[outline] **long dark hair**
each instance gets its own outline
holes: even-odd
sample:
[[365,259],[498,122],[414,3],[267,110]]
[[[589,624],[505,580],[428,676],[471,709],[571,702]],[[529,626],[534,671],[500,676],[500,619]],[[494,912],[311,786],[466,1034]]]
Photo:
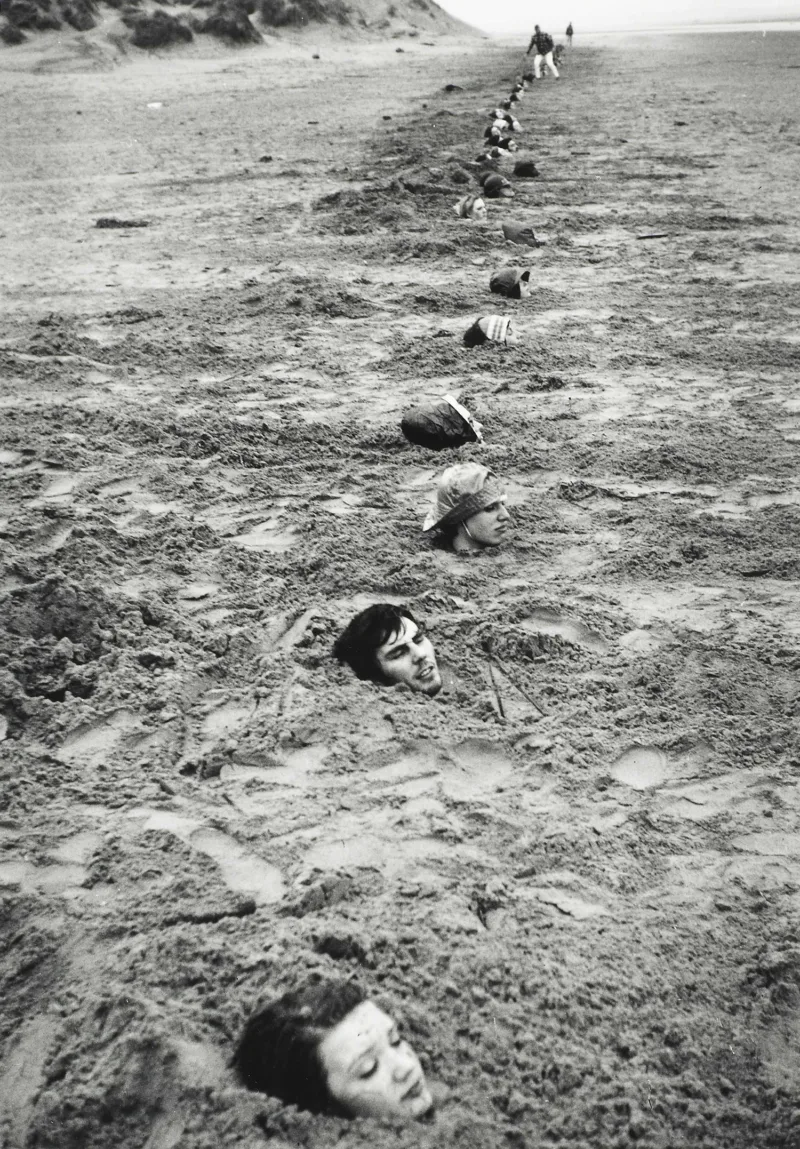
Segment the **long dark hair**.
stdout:
[[314,1113],[343,1113],[329,1093],[326,1076],[319,1059],[318,1048],[325,1035],[366,999],[364,992],[351,981],[317,981],[284,995],[263,1008],[248,1021],[233,1058],[233,1065],[242,1082],[248,1089],[259,1091]]

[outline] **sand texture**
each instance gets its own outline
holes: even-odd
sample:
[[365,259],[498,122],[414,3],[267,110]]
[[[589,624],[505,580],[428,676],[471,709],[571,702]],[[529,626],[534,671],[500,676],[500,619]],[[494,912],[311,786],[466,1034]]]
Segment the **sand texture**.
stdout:
[[[118,59],[99,36],[43,39],[1,51],[0,714],[2,887],[0,1141],[10,1149],[476,1148],[796,1149],[800,1144],[800,849],[798,711],[800,656],[797,129],[798,34],[576,40],[561,73],[524,97],[520,154],[542,173],[489,207],[487,224],[457,219],[452,205],[471,188],[487,110],[509,89],[521,52],[490,41],[406,38],[373,45],[329,43],[324,30],[283,46]],[[435,1123],[409,1128],[311,1117],[237,1088],[226,1064],[252,1007],[313,971],[355,977],[397,1015],[445,1098]],[[436,701],[360,683],[330,660],[330,643],[355,610],[376,600],[406,603],[424,620],[457,685]],[[515,535],[498,553],[459,559],[419,534],[438,471],[458,458],[484,461],[507,481]],[[405,443],[398,422],[406,406],[455,389],[485,427],[486,443],[436,455]],[[479,315],[512,314],[521,345],[465,349],[461,334]],[[488,293],[490,273],[507,263],[533,267],[531,298],[510,302]],[[534,250],[504,242],[501,223],[531,224],[548,245]]]

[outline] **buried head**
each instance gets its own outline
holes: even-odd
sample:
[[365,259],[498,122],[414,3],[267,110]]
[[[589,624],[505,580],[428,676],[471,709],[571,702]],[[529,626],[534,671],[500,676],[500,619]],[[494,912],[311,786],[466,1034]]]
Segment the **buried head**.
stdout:
[[410,1045],[401,1038],[395,1022],[371,1001],[364,1001],[323,1038],[319,1048],[319,1055],[331,1095],[343,1109],[356,1116],[383,1117],[413,1119],[423,1116],[432,1106],[432,1099],[420,1062]]
[[375,604],[354,617],[334,644],[333,655],[341,662],[346,662],[360,679],[384,685],[404,684],[416,692],[433,695],[441,689],[442,681],[433,646],[426,634],[424,626],[418,623],[408,609],[390,604]]
[[411,1047],[401,1039],[393,1020],[381,1010],[351,981],[315,981],[274,1001],[249,1020],[235,1054],[233,1063],[244,1085],[311,1112],[407,1119],[419,1118],[431,1108],[432,1100],[421,1066]]
[[455,550],[462,552],[477,552],[489,547],[498,546],[506,537],[511,519],[506,504],[507,498],[505,490],[487,467],[476,463],[455,464],[444,471],[438,482],[435,505],[428,514],[423,525],[423,531],[439,530],[448,538]]

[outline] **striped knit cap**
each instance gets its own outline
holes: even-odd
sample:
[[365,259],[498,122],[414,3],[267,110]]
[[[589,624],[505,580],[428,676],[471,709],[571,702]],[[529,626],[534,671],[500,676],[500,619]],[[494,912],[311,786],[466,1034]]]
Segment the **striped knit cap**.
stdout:
[[483,317],[478,321],[478,325],[485,335],[487,340],[500,343],[506,343],[512,320],[508,317],[493,315],[494,316]]

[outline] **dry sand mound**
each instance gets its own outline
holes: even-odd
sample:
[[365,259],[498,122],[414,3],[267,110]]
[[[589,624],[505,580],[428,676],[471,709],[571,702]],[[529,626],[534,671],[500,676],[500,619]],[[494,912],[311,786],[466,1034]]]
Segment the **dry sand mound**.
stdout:
[[[290,32],[316,25],[331,25],[349,37],[418,35],[424,31],[445,34],[457,31],[463,34],[469,29],[450,16],[432,0],[399,0],[388,4],[381,0],[359,0],[358,4],[340,0],[193,0],[166,8],[144,0],[8,0],[0,14],[0,38],[10,47],[24,42],[30,32],[55,31],[72,28],[84,33],[100,24],[120,52],[129,46],[150,50],[190,42],[194,33],[213,35],[230,44],[261,43],[263,30]],[[122,10],[118,27],[109,17],[118,9]]]

